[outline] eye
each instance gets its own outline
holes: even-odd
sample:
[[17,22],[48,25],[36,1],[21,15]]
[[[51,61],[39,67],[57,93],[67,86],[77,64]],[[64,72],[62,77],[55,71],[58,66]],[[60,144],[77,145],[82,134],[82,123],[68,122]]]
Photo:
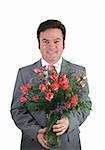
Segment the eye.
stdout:
[[48,44],[49,44],[49,40],[43,40],[43,43]]
[[59,42],[61,41],[57,40],[53,42],[56,44],[61,43]]

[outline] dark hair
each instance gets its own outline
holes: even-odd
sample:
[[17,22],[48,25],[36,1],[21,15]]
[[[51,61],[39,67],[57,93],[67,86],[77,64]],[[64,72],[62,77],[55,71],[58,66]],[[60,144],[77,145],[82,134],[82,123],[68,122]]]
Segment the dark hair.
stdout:
[[48,29],[58,28],[59,29],[62,31],[63,39],[63,47],[64,45],[65,38],[66,34],[66,30],[65,27],[60,21],[56,20],[47,20],[43,22],[42,22],[39,26],[37,30],[37,37],[39,44],[39,49],[40,47],[40,39],[39,41],[40,36],[40,32],[42,32]]

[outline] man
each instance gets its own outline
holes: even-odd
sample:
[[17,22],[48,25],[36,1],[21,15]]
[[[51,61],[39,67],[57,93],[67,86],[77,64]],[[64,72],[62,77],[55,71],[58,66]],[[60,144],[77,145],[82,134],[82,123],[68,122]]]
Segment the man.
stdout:
[[[45,138],[47,122],[47,118],[46,114],[41,112],[37,112],[33,115],[30,111],[25,109],[19,100],[21,95],[20,86],[29,82],[32,77],[36,77],[36,75],[33,69],[36,68],[43,66],[54,65],[58,73],[71,73],[74,71],[81,71],[85,76],[85,68],[81,66],[73,64],[69,62],[62,58],[62,53],[65,47],[65,38],[66,32],[65,27],[60,21],[56,20],[48,20],[46,21],[41,23],[38,28],[37,32],[37,36],[39,44],[39,48],[42,55],[42,58],[37,62],[33,64],[19,69],[15,86],[14,90],[13,99],[11,107],[11,111],[12,117],[16,124],[18,128],[22,131],[21,150],[41,150],[50,149],[47,144],[47,142]],[[56,132],[57,135],[61,135],[61,146],[57,149],[64,150],[80,150],[81,148],[80,140],[79,135],[79,127],[85,120],[89,114],[91,112],[88,110],[84,111],[78,110],[80,111],[71,114],[70,119],[66,117],[63,118],[57,121],[57,122],[53,127],[53,132]],[[90,99],[89,99],[88,95],[88,91],[87,89],[87,93],[84,94],[84,98],[83,98],[87,103],[91,105]],[[88,90],[88,83],[87,85],[86,84]]]

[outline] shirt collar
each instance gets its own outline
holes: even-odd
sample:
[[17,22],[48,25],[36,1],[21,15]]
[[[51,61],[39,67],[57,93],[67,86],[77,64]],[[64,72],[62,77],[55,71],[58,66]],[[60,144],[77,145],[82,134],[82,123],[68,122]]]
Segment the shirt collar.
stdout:
[[[62,61],[62,57],[60,57],[60,59],[54,64],[53,65],[57,71],[57,73],[60,73]],[[46,66],[51,65],[47,62],[46,62],[42,57],[41,60],[42,66]]]

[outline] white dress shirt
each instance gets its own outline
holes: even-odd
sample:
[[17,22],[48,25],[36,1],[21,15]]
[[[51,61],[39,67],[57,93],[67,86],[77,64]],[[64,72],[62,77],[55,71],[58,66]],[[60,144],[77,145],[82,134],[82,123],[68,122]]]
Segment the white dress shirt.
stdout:
[[[58,74],[60,73],[62,61],[62,57],[60,57],[60,59],[54,64],[53,65],[55,68]],[[51,65],[42,58],[41,59],[42,66],[44,66],[48,67],[48,65]]]

